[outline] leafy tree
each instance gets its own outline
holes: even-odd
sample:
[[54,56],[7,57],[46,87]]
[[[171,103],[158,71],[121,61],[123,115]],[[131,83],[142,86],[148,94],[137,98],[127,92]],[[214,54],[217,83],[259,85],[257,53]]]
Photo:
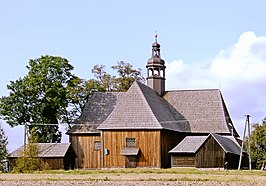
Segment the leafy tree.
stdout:
[[87,81],[83,79],[77,78],[75,78],[70,81],[69,82],[66,88],[67,92],[67,97],[66,101],[68,102],[68,107],[63,107],[61,113],[62,121],[69,124],[69,127],[71,127],[71,124],[75,123],[75,122],[81,114],[86,102],[87,102],[89,97],[95,91],[103,91],[101,86],[100,85],[96,80],[92,79],[91,79]]
[[93,91],[126,91],[135,80],[141,81],[145,80],[141,73],[141,69],[133,69],[132,65],[123,61],[117,62],[117,65],[111,67],[119,74],[116,76],[111,75],[105,71],[105,65],[95,65],[92,70],[92,72],[96,79],[91,79],[87,81],[76,76],[70,72],[75,68],[67,61],[69,60],[60,57],[50,56],[42,56],[39,58],[29,60],[29,65],[25,67],[30,71],[26,76],[15,81],[11,81],[7,87],[10,91],[9,95],[0,98],[0,116],[12,127],[29,123],[30,131],[34,128],[36,134],[37,142],[60,142],[61,138],[61,133],[58,124],[61,122],[69,124],[69,127],[77,120],[83,109],[86,102]]
[[127,91],[133,83],[135,80],[144,82],[145,80],[145,79],[142,74],[140,68],[136,69],[133,69],[133,66],[129,63],[127,63],[123,61],[119,61],[118,63],[117,61],[117,65],[112,66],[112,69],[117,71],[118,75],[119,76],[115,78],[115,82],[114,88],[115,86],[116,91]]
[[[28,66],[26,67],[29,71],[26,76],[15,81],[11,81],[7,87],[10,91],[9,96],[0,98],[0,114],[5,121],[11,126],[22,125],[26,123],[30,123],[30,129],[35,128],[37,140],[37,142],[60,142],[61,138],[61,133],[58,125],[59,121],[68,123],[73,122],[73,118],[69,119],[82,109],[82,103],[80,103],[74,98],[79,97],[81,99],[87,96],[85,92],[86,87],[86,83],[71,73],[74,67],[67,61],[69,60],[60,57],[48,56],[42,56],[39,58],[30,60]],[[73,96],[77,91],[81,93],[77,97]],[[72,108],[68,107],[72,104]],[[48,124],[54,124],[52,125],[46,125]]]
[[111,68],[116,71],[117,75],[118,76],[113,76],[106,72],[105,70],[105,66],[103,65],[95,65],[92,70],[92,72],[96,78],[96,80],[100,86],[98,89],[100,91],[127,91],[134,81],[137,80],[142,82],[146,81],[142,74],[142,72],[140,68],[136,69],[134,69],[132,65],[123,61],[120,61],[116,63],[118,64],[111,67]]
[[[252,163],[256,168],[260,168],[264,166],[266,162],[266,117],[262,122],[262,124],[257,124],[259,123],[253,124],[252,129],[253,129],[251,133],[250,139],[251,157]],[[247,140],[246,143],[247,145]]]
[[105,66],[103,65],[95,65],[92,70],[92,72],[94,75],[96,79],[97,84],[99,85],[98,90],[101,91],[113,91],[113,86],[115,77],[113,76],[112,76],[105,71]]
[[[5,159],[7,158],[8,154],[7,149],[6,147],[8,143],[7,138],[5,135],[3,128],[1,126],[1,122],[0,125],[0,162]],[[0,164],[0,171],[2,168],[2,164]]]

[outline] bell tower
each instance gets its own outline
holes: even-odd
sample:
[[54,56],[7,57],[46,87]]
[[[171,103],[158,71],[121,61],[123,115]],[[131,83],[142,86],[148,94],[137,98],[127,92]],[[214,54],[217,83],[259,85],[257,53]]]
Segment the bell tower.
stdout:
[[157,91],[157,92],[161,97],[165,91],[165,67],[166,69],[165,63],[163,59],[161,59],[160,50],[160,45],[157,41],[157,33],[155,36],[155,41],[152,45],[152,55],[150,59],[148,59],[146,67],[147,69],[147,85],[151,88]]

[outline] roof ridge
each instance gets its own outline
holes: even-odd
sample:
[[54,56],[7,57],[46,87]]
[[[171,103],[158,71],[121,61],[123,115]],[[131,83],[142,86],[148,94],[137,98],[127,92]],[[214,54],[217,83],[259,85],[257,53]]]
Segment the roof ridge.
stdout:
[[[159,123],[161,127],[166,129],[178,131],[182,131],[186,130],[183,125],[184,125],[184,121],[180,122],[180,120],[176,118],[176,117],[170,107],[168,102],[153,89],[146,85],[140,82],[137,82],[138,85],[142,92],[142,96],[144,96],[144,98],[149,106],[154,116]],[[146,91],[150,91],[148,94],[144,92]],[[156,102],[157,104],[155,105],[154,103]]]
[[[142,128],[153,129],[162,129],[162,127],[153,112],[145,96],[144,95],[143,87],[146,86],[140,82],[136,81],[134,81],[130,88],[128,90],[120,101],[116,106],[109,116],[106,119],[98,128],[99,129],[111,129],[109,128],[116,129],[138,129]],[[148,87],[150,89],[145,89],[150,91],[153,90]],[[146,113],[141,113],[142,110],[146,111],[144,112]],[[139,117],[135,117],[136,114],[141,114],[137,116]],[[130,102],[132,104],[129,106]],[[113,122],[115,121],[113,120],[117,121],[119,122]],[[146,109],[142,108],[146,107]],[[126,112],[122,112],[125,111],[126,109]],[[146,114],[149,113],[151,114]]]
[[164,92],[175,92],[190,91],[217,91],[221,92],[221,90],[217,88],[209,88],[203,89],[205,88],[201,89],[185,89],[171,90],[167,90]]

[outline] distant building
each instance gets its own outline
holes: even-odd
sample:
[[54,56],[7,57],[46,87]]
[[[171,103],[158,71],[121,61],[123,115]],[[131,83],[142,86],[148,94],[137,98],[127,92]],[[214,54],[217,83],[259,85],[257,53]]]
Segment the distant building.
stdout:
[[142,167],[165,167],[178,166],[207,167],[224,167],[225,163],[229,168],[237,168],[237,163],[240,153],[240,146],[237,141],[239,136],[233,124],[221,93],[219,89],[165,91],[165,63],[160,54],[160,45],[156,39],[152,46],[152,56],[148,61],[146,66],[147,70],[147,86],[139,82],[134,82],[127,92],[95,92],[86,104],[78,122],[67,132],[74,150],[77,155],[76,162],[76,168],[83,168]]
[[[39,152],[37,158],[40,158],[42,161],[42,163],[46,163],[49,167],[49,169],[74,169],[75,167],[75,161],[76,155],[70,143],[37,143],[37,147]],[[23,155],[24,147],[25,146],[21,146],[21,147],[11,153],[9,156],[10,161],[11,169],[15,166],[15,162],[17,158],[21,157]]]

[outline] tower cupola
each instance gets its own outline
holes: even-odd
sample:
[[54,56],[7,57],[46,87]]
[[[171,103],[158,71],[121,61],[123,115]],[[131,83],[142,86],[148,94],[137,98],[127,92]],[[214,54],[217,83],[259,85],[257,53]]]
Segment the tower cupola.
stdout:
[[160,45],[157,41],[157,33],[155,37],[155,41],[152,45],[152,55],[150,59],[148,59],[146,67],[147,69],[147,85],[151,88],[157,91],[157,93],[161,96],[165,91],[165,67],[166,69],[165,63],[163,59],[161,59],[160,49]]

